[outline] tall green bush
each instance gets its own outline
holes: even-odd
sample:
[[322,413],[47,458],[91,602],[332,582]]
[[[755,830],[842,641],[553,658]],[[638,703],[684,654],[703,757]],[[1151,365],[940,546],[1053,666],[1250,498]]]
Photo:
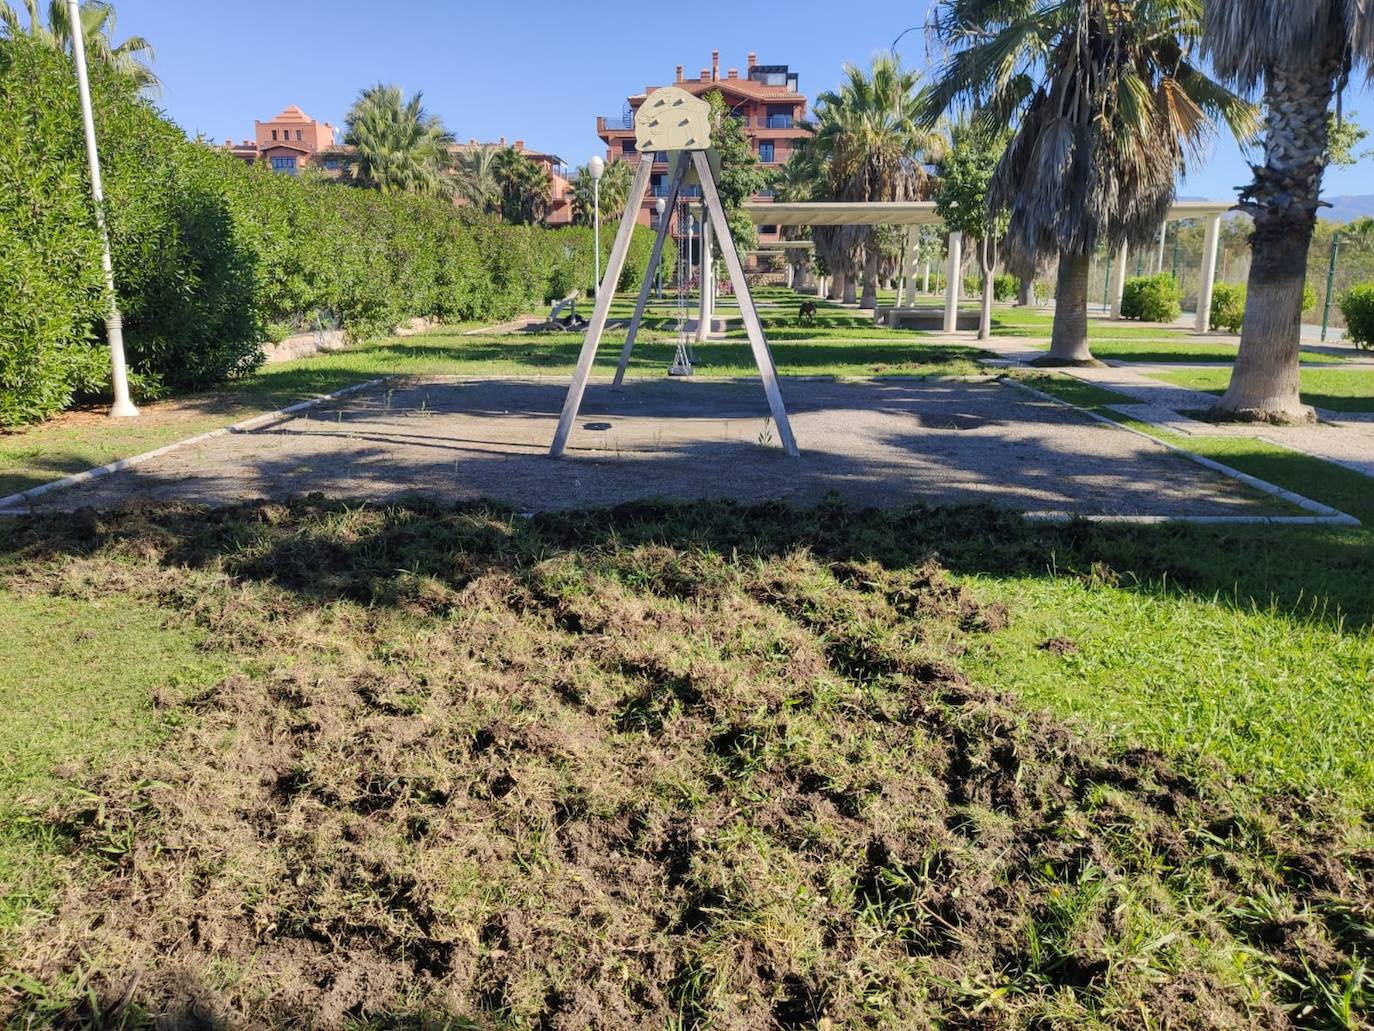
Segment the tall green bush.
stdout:
[[83,196],[85,181],[82,166],[68,159],[66,112],[77,103],[74,81],[50,74],[55,59],[50,51],[27,40],[0,44],[0,424],[11,425],[40,419],[70,404],[74,390],[101,380],[104,360],[94,328],[105,312],[98,235]]
[[1338,303],[1347,325],[1347,336],[1361,348],[1374,347],[1374,282],[1356,285],[1341,296]]
[[1122,318],[1156,322],[1174,322],[1181,314],[1181,287],[1169,272],[1151,276],[1131,277],[1124,285],[1120,311]]
[[1242,326],[1248,288],[1243,284],[1234,284],[1219,282],[1214,285],[1209,322],[1210,328],[1216,330],[1224,330],[1231,333],[1238,333]]
[[[93,97],[105,176],[111,243],[133,382],[144,391],[199,388],[256,369],[270,331],[339,325],[355,338],[382,333],[416,315],[451,321],[510,317],[543,304],[556,286],[591,287],[592,230],[510,226],[440,199],[345,187],[311,174],[284,176],[192,141],[125,85],[93,68]],[[110,376],[102,337],[104,308],[98,238],[88,192],[79,105],[71,68],[62,56],[24,37],[0,40],[0,426],[48,418],[80,396],[104,391]],[[647,262],[652,234],[637,226],[620,288],[637,287]],[[607,251],[616,228],[602,232]]]

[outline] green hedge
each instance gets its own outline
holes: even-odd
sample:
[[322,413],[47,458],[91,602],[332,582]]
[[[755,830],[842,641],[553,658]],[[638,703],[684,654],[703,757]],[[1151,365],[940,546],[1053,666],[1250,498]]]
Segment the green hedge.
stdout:
[[[168,390],[197,389],[254,370],[262,360],[261,342],[283,332],[323,324],[343,327],[354,339],[382,333],[416,315],[444,320],[503,319],[540,307],[549,297],[591,287],[592,232],[585,228],[546,229],[505,225],[436,199],[381,194],[338,185],[308,174],[293,179],[187,139],[183,132],[123,86],[91,69],[116,277],[134,388],[144,396]],[[0,41],[0,426],[36,421],[108,386],[98,240],[88,194],[78,98],[69,61],[23,36]],[[621,289],[636,287],[648,260],[652,234],[637,226]],[[609,252],[614,232],[603,233],[603,250]]]
[[1127,280],[1124,286],[1120,310],[1121,318],[1157,322],[1173,322],[1181,316],[1181,290],[1179,284],[1169,272],[1151,276],[1133,277]]

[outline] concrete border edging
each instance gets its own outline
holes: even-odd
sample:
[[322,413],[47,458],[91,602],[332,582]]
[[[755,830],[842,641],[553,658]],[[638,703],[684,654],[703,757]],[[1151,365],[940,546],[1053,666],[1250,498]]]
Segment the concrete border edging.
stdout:
[[[1009,376],[1001,376],[998,381],[1051,403],[1069,408],[1103,424],[1134,434],[1163,447],[1197,464],[1235,480],[1255,490],[1287,502],[1314,515],[1308,516],[1089,516],[1090,521],[1148,522],[1245,523],[1296,525],[1328,525],[1361,526],[1360,520],[1346,513],[1186,449],[1020,382]],[[1027,513],[1027,518],[1037,518],[1046,521],[1067,521],[1071,514],[1046,512],[1042,513]]]
[[176,441],[150,451],[42,484],[0,499],[0,515],[24,515],[25,511],[15,507],[48,493],[116,473],[181,448],[223,435],[251,431],[289,419],[300,412],[380,385],[388,381],[383,377],[357,384],[280,409],[248,418],[239,422]]

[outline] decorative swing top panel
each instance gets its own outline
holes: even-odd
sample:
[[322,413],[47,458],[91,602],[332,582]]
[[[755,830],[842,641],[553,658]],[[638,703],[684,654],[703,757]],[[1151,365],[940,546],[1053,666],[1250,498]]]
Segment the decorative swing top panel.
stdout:
[[637,110],[635,116],[636,148],[640,153],[657,152],[701,151],[710,149],[710,103],[676,87],[664,87],[651,92]]

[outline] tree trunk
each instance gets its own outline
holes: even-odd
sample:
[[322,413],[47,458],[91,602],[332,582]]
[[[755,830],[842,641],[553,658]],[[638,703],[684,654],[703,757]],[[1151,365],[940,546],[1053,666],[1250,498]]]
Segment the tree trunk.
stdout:
[[862,295],[859,305],[860,309],[876,310],[880,255],[875,238],[871,238],[869,244],[865,247],[864,258],[864,281]]
[[1019,282],[1019,288],[1017,306],[1022,307],[1028,307],[1032,305],[1033,301],[1033,280],[1026,278],[1022,278]]
[[1241,193],[1241,208],[1254,216],[1255,226],[1251,238],[1252,256],[1239,352],[1226,393],[1211,411],[1222,418],[1279,422],[1310,421],[1315,414],[1299,397],[1299,363],[1303,288],[1324,170],[1328,159],[1328,115],[1340,58],[1327,55],[1303,68],[1270,69],[1266,83],[1265,166],[1256,168],[1254,182]]
[[980,263],[982,274],[982,299],[978,340],[990,340],[993,294],[993,268],[995,261],[992,249],[993,245],[985,239],[980,246]]
[[1053,327],[1049,354],[1031,364],[1054,366],[1095,364],[1087,342],[1087,296],[1091,257],[1088,253],[1076,255],[1061,253],[1059,259]]
[[841,301],[845,287],[844,282],[845,278],[843,270],[838,267],[832,267],[829,286],[828,299],[834,301]]
[[843,302],[847,304],[854,304],[856,300],[857,288],[856,282],[857,272],[851,255],[847,260],[844,272],[843,291]]

